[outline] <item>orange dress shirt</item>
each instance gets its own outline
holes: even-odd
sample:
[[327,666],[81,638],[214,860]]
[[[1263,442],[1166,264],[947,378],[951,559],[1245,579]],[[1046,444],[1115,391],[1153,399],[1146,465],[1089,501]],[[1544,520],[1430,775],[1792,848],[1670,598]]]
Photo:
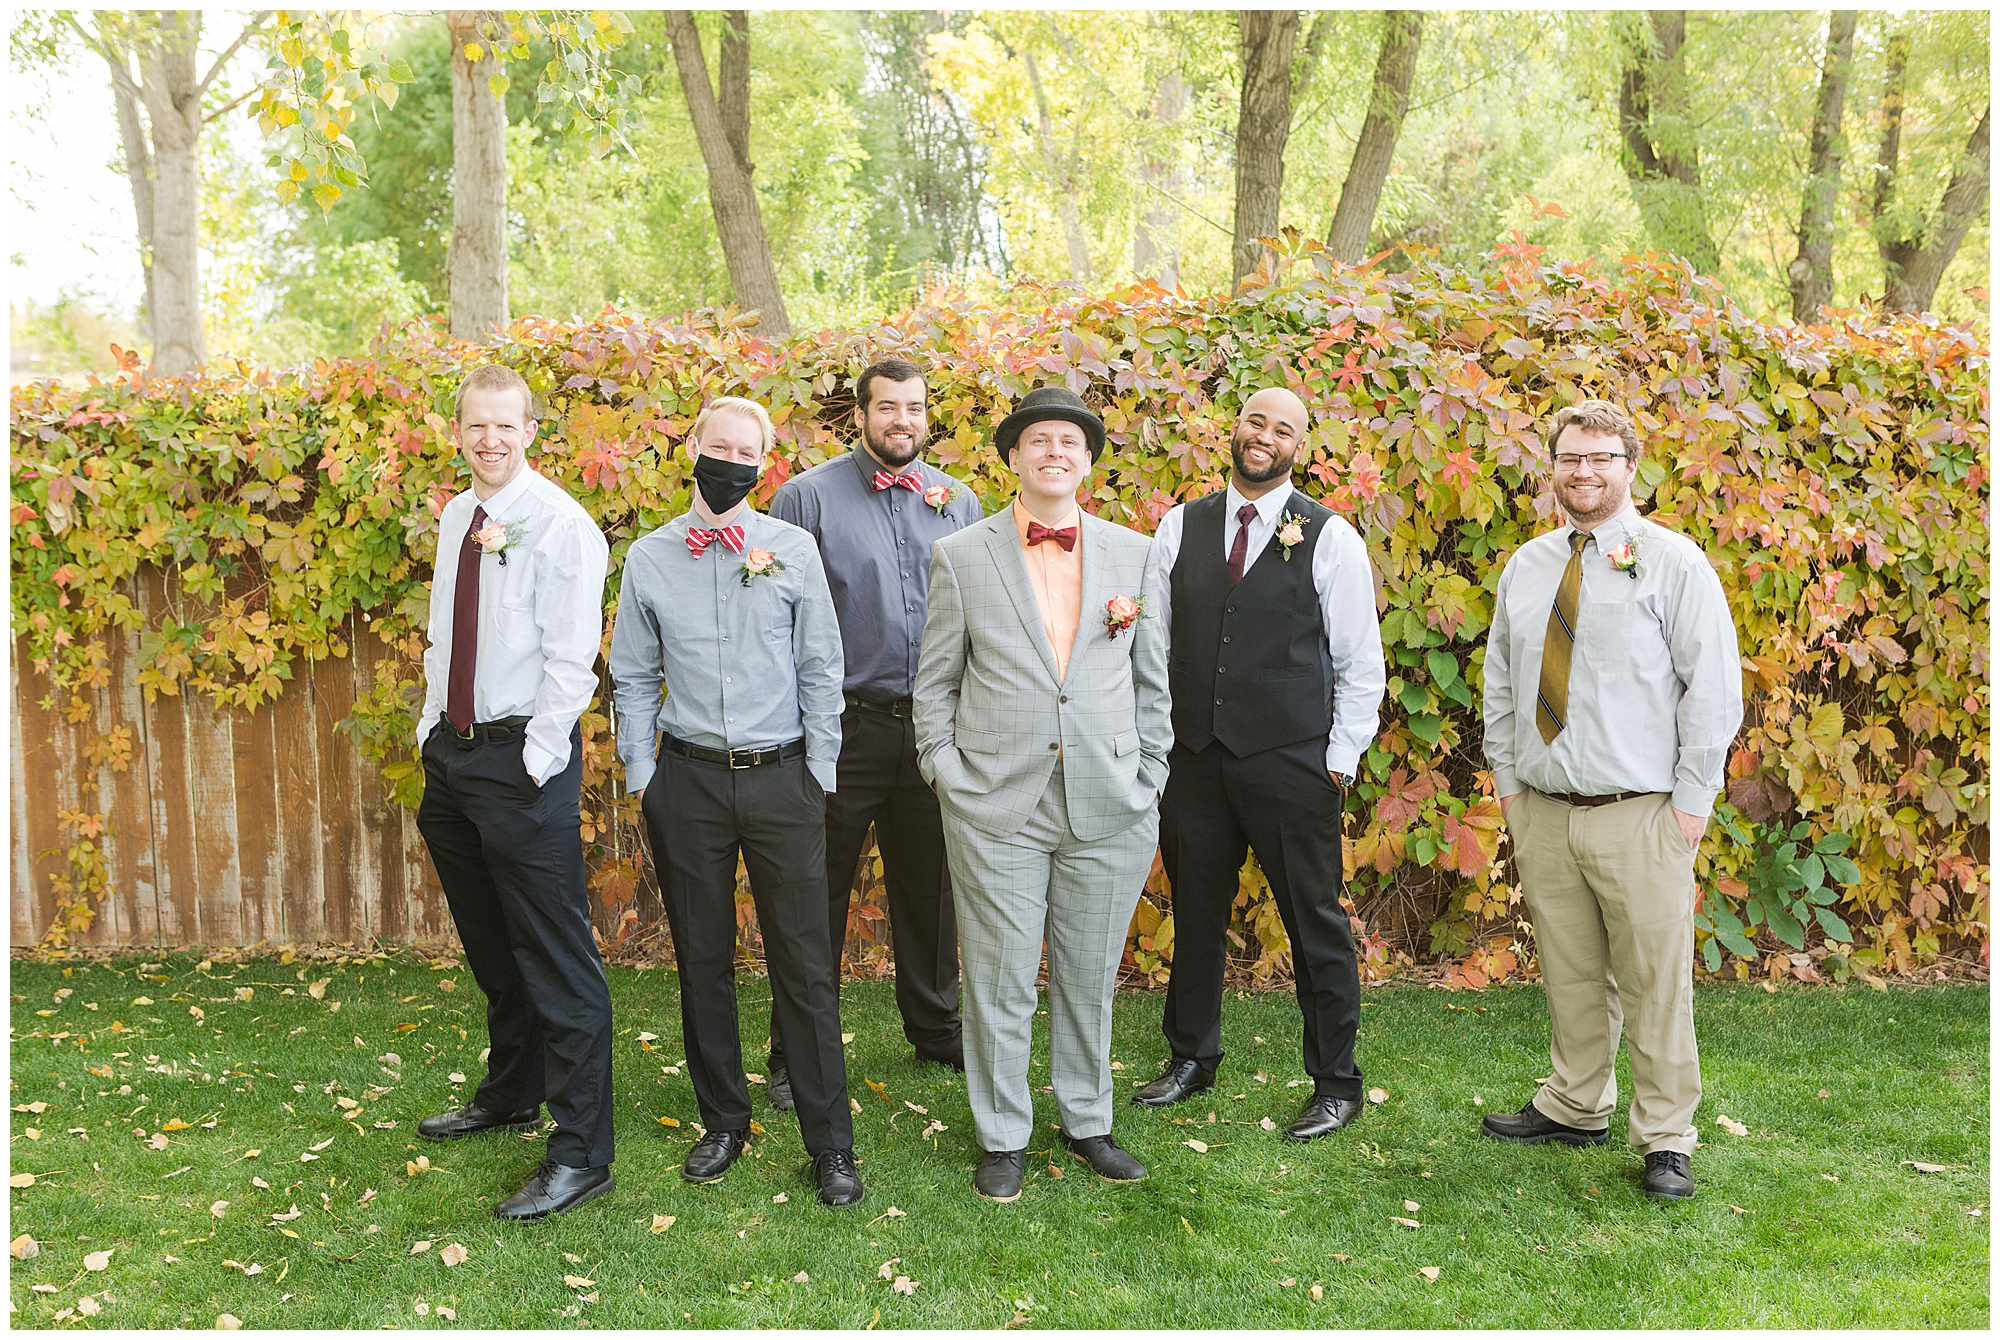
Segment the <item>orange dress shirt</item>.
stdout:
[[1080,536],[1080,510],[1073,507],[1069,517],[1054,528],[1078,527],[1078,543],[1067,552],[1059,543],[1046,540],[1032,547],[1027,544],[1028,527],[1033,518],[1017,499],[1011,511],[1023,546],[1027,569],[1056,665],[1059,680],[1066,676],[1067,664],[1079,624],[1083,559]]

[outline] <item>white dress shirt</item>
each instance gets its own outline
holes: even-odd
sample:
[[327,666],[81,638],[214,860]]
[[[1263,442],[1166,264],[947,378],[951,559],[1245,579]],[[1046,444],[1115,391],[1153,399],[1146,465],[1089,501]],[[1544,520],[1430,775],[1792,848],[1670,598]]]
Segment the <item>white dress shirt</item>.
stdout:
[[[1313,555],[1313,583],[1320,602],[1323,630],[1335,680],[1333,714],[1326,753],[1327,771],[1352,776],[1376,733],[1386,677],[1371,567],[1364,542],[1351,524],[1336,514],[1325,522]],[[1162,576],[1157,614],[1171,644],[1171,571],[1181,543],[1184,503],[1168,512],[1154,533]],[[1246,574],[1267,549],[1294,490],[1288,481],[1254,501],[1258,512],[1251,522],[1244,570]],[[1239,528],[1237,513],[1248,501],[1230,484],[1226,491],[1222,559],[1226,562]]]
[[[1484,669],[1484,747],[1500,798],[1530,787],[1545,793],[1604,795],[1627,791],[1671,794],[1673,807],[1690,816],[1707,817],[1724,782],[1727,754],[1743,716],[1739,647],[1724,589],[1700,547],[1684,536],[1642,518],[1629,507],[1597,527],[1583,549],[1581,586],[1564,726],[1552,744],[1544,744],[1534,717],[1548,617],[1570,553],[1569,525],[1527,541],[1510,557],[1499,579]],[[1617,570],[1606,554],[1631,539],[1637,552],[1639,576]]]
[[609,550],[603,535],[584,509],[559,486],[525,466],[514,479],[482,504],[470,490],[455,496],[440,513],[425,662],[426,700],[418,726],[419,747],[446,710],[458,557],[475,508],[483,506],[488,522],[520,527],[519,539],[501,554],[482,553],[473,706],[475,722],[528,715],[522,763],[538,786],[569,764],[570,732],[599,687],[594,667],[603,633],[602,602]]

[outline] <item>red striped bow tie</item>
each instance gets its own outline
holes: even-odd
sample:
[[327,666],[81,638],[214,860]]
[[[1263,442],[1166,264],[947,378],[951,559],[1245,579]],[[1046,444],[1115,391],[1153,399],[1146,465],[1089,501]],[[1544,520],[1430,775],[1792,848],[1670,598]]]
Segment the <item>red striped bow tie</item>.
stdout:
[[744,551],[744,528],[739,524],[718,529],[690,528],[687,537],[688,550],[695,559],[701,559],[710,545],[719,540],[731,553],[740,554]]
[[886,471],[879,469],[873,473],[871,481],[873,490],[881,491],[894,486],[900,486],[921,494],[923,488],[920,472],[914,471],[893,475]]
[[1028,529],[1027,544],[1031,547],[1044,541],[1052,540],[1060,545],[1065,552],[1072,551],[1078,539],[1078,527],[1074,526],[1058,529],[1045,526],[1040,522],[1031,521]]

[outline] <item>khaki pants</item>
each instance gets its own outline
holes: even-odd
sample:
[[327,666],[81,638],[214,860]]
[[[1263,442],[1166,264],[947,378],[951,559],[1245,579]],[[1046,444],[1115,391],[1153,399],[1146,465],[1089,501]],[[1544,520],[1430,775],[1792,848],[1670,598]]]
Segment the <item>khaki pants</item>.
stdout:
[[1634,1091],[1629,1112],[1629,1142],[1641,1154],[1664,1150],[1692,1154],[1697,1138],[1692,1122],[1701,1089],[1692,1007],[1694,857],[1672,815],[1669,795],[1651,795],[1597,807],[1574,807],[1527,789],[1521,793],[1508,818],[1550,1011],[1552,1076],[1532,1100],[1543,1116],[1579,1129],[1603,1130],[1616,1106],[1615,1059],[1622,1026],[1627,1035]]

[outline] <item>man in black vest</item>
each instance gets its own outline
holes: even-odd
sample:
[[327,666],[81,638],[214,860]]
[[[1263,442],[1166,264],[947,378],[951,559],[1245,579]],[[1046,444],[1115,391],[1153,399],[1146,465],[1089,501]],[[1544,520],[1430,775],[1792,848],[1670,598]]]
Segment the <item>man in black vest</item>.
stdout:
[[1293,489],[1289,478],[1308,429],[1305,405],[1287,388],[1267,388],[1247,400],[1231,439],[1231,482],[1225,491],[1172,509],[1156,532],[1170,642],[1170,683],[1175,741],[1161,807],[1160,851],[1173,890],[1174,956],[1162,1027],[1173,1054],[1164,1074],[1133,1097],[1146,1106],[1169,1105],[1211,1087],[1222,1056],[1220,1018],[1227,927],[1246,851],[1254,851],[1274,893],[1291,945],[1297,997],[1304,1017],[1304,1064],[1315,1085],[1314,1097],[1286,1133],[1304,1141],[1345,1127],[1361,1108],[1362,1076],[1354,1058],[1360,987],[1351,926],[1343,906],[1342,808],[1345,790],[1375,731],[1385,675],[1369,559],[1362,539],[1348,522]]

